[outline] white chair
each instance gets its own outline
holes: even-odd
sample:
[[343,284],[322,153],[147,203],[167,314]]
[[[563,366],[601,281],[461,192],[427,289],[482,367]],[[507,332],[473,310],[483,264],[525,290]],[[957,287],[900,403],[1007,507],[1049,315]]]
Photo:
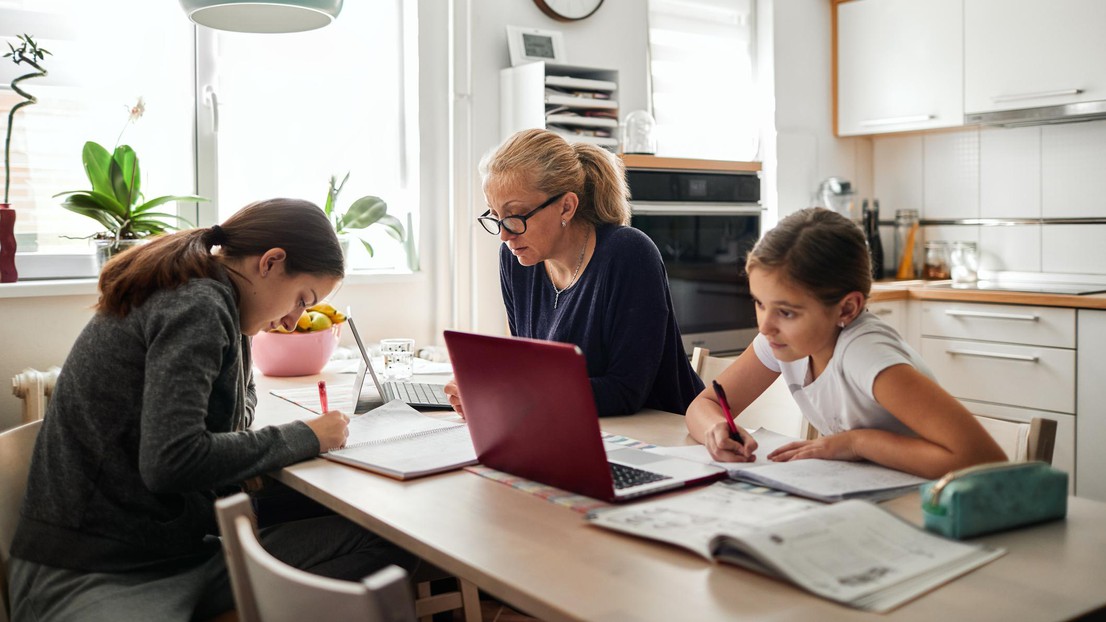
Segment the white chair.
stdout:
[[1013,421],[980,415],[974,415],[1003,450],[1012,462],[1028,461],[1041,461],[1052,464],[1057,424],[1054,420],[1040,417],[1032,418],[1029,422]]
[[[806,438],[808,425],[781,376],[748,407],[737,419],[738,423],[746,429],[764,428],[793,437]],[[691,366],[708,386],[725,369],[737,359],[711,356],[708,348],[695,347],[692,353]]]
[[14,395],[22,400],[22,417],[23,423],[43,419],[48,399],[51,395],[60,371],[59,367],[54,366],[44,372],[29,368],[14,376],[12,380]]
[[373,574],[359,583],[322,577],[291,567],[276,559],[263,549],[257,535],[255,519],[248,495],[240,493],[217,501],[216,510],[239,620],[243,622],[293,622],[320,616],[330,620],[355,620],[363,622],[415,622],[415,609],[406,572],[397,566],[390,566]]
[[42,423],[40,419],[0,433],[0,604],[0,622],[8,622],[10,614],[10,604],[8,600],[8,583],[7,579],[10,560],[10,550],[15,530],[19,520],[21,506],[26,489],[31,456]]

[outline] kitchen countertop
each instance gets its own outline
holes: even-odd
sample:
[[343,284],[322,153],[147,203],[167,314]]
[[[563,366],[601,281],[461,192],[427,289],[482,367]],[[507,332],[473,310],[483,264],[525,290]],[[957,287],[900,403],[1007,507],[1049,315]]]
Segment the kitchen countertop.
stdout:
[[873,284],[870,300],[876,302],[899,300],[931,300],[961,302],[1031,305],[1106,310],[1106,294],[1072,295],[986,290],[951,289],[947,287],[933,287],[928,285],[947,284],[949,281],[936,281],[911,280],[907,281],[880,281]]

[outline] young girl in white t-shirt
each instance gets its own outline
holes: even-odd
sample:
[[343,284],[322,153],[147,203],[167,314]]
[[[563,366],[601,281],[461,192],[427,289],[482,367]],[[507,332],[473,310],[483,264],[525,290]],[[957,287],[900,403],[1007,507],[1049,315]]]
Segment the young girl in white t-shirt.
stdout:
[[[789,443],[766,456],[774,461],[814,458],[857,461],[866,460],[932,479],[956,469],[980,463],[1007,460],[1004,453],[965,407],[938,385],[919,355],[890,327],[865,309],[872,282],[870,260],[864,236],[855,224],[837,212],[811,207],[787,217],[761,239],[747,258],[746,267],[760,330],[752,345],[718,376],[735,418],[782,374],[805,419],[823,435],[819,439]],[[713,390],[709,386],[691,403],[685,420],[691,435],[706,446],[715,460],[741,462],[754,460],[757,443],[744,429],[738,429],[744,444],[730,438],[728,426]]]

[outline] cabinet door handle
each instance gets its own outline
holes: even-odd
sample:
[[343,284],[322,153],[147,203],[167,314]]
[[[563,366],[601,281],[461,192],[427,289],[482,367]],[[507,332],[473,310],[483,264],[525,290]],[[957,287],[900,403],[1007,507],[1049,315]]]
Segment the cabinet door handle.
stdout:
[[918,115],[863,120],[858,124],[862,126],[877,126],[928,121],[936,117],[930,114]]
[[869,309],[869,311],[878,316],[883,316],[892,314],[893,310],[889,308],[879,308],[875,309]]
[[1033,99],[1053,97],[1082,94],[1085,90],[1076,88],[1066,89],[1047,91],[996,95],[991,97],[992,101],[996,103]]
[[946,315],[954,317],[962,317],[979,318],[1009,320],[1028,321],[1035,322],[1040,320],[1038,314],[1023,314],[1001,313],[970,311],[956,310],[945,310]]
[[946,349],[946,353],[953,355],[957,355],[1020,361],[1037,363],[1040,358],[1036,356],[1000,353],[973,350],[959,349]]

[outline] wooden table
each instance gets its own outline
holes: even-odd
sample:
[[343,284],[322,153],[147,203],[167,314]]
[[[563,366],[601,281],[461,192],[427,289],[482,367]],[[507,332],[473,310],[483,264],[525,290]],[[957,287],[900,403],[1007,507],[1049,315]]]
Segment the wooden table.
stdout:
[[[1065,620],[1106,606],[1106,504],[1072,497],[1067,520],[982,538],[1009,551],[1003,557],[886,615],[854,610],[808,594],[791,585],[734,566],[709,563],[683,550],[589,526],[582,514],[472,473],[458,471],[402,482],[318,458],[283,469],[277,477],[286,484],[450,572],[473,581],[480,588],[516,608],[544,620],[632,621],[637,620],[913,620],[924,622],[939,620]],[[682,417],[656,411],[602,421],[604,430],[663,445],[689,444]],[[315,379],[259,379],[258,425],[311,416],[305,411],[267,393],[271,387],[312,385]],[[886,507],[917,524],[921,520],[917,494],[890,501]],[[335,374],[320,375],[334,382]]]

